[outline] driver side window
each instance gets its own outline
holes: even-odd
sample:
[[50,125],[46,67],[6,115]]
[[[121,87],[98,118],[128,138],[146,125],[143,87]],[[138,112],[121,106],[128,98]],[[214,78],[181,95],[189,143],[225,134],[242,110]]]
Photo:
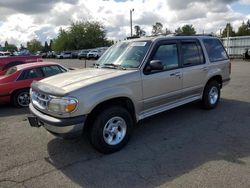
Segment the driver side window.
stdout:
[[164,68],[163,70],[168,70],[178,68],[179,64],[178,63],[178,55],[177,44],[162,44],[164,45],[160,45],[156,51],[152,59],[153,60],[160,60]]

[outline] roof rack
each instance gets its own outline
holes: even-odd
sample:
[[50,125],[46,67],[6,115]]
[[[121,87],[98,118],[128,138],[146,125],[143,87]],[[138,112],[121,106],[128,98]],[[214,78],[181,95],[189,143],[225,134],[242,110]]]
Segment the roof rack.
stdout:
[[189,35],[183,34],[179,33],[181,34],[175,34],[175,36],[208,36],[212,37],[215,35],[211,34],[197,34]]

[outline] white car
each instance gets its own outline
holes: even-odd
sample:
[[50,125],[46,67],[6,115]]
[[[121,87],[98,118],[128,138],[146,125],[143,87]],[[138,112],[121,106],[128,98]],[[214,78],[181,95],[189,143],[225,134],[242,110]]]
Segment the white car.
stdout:
[[104,50],[95,49],[90,51],[87,53],[87,59],[91,59],[92,58],[97,59],[106,51]]
[[6,52],[0,51],[0,56],[10,56],[12,54],[10,52]]
[[71,58],[72,58],[72,52],[62,52],[56,56],[58,59]]

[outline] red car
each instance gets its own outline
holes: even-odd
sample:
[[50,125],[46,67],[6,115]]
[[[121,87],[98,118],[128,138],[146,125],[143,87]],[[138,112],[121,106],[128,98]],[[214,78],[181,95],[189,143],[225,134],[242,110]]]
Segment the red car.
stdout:
[[1,76],[0,77],[0,102],[1,104],[10,102],[17,107],[27,107],[29,104],[30,98],[29,96],[29,92],[30,86],[33,80],[40,80],[46,77],[47,77],[68,71],[69,70],[59,64],[51,62],[37,62],[35,63],[31,63],[23,64],[11,67],[6,71],[5,75]]
[[5,57],[7,56],[2,57],[1,55],[0,60],[0,76],[5,74],[5,73],[10,67],[15,66],[21,64],[35,62],[41,62],[43,61],[41,56],[37,56],[32,55],[28,56],[11,56]]

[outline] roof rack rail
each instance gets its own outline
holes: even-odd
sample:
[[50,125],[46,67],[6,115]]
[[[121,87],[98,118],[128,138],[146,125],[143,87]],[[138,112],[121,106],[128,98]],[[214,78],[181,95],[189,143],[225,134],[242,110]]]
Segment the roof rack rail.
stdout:
[[174,35],[176,36],[208,36],[212,37],[215,35],[211,34],[196,34],[188,35],[180,33],[178,34],[178,33]]

